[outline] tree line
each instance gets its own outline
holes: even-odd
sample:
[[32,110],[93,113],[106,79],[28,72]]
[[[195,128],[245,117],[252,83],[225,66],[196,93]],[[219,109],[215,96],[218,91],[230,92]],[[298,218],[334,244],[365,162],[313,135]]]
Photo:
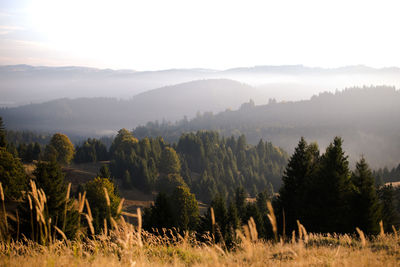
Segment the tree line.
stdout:
[[[159,231],[163,228],[175,228],[198,231],[200,240],[202,232],[211,232],[227,245],[235,243],[235,231],[250,220],[254,222],[260,237],[267,239],[273,238],[268,218],[272,209],[266,204],[268,200],[272,202],[278,222],[279,231],[288,233],[297,227],[297,219],[310,231],[326,233],[351,233],[357,227],[370,234],[377,233],[380,220],[387,230],[399,226],[400,190],[391,186],[376,187],[372,173],[365,159],[361,158],[352,172],[349,167],[349,161],[342,147],[343,140],[337,136],[321,155],[317,143],[308,143],[302,137],[289,161],[279,149],[266,142],[260,141],[258,146],[247,145],[244,137],[219,138],[218,133],[202,131],[183,135],[177,144],[169,145],[160,138],[145,138],[139,141],[127,130],[121,129],[111,145],[109,152],[111,173],[105,165],[99,170],[99,175],[73,192],[72,197],[66,197],[70,192],[59,164],[68,164],[73,158],[75,149],[65,134],[55,134],[45,149],[50,156],[48,161],[39,161],[32,176],[25,173],[21,160],[8,153],[4,127],[0,122],[0,154],[1,160],[0,177],[6,200],[20,200],[19,213],[22,219],[21,232],[35,240],[39,240],[31,233],[38,233],[40,226],[27,219],[36,216],[29,206],[29,195],[23,193],[33,189],[29,181],[33,180],[47,197],[48,205],[44,216],[70,237],[74,237],[81,227],[91,228],[89,224],[81,218],[78,208],[73,204],[75,196],[80,200],[84,194],[91,206],[93,230],[99,234],[111,221],[106,218],[118,218],[120,198],[112,177],[120,179],[116,174],[122,174],[122,182],[137,187],[140,183],[147,184],[149,190],[156,190],[158,194],[153,205],[144,211],[144,227],[150,231]],[[282,185],[277,194],[267,186],[261,188],[256,174],[268,174],[269,163],[287,163],[282,172]],[[223,186],[229,186],[226,192],[217,187],[214,193],[203,194],[206,183],[214,175]],[[238,180],[227,181],[225,176],[216,176],[221,172],[237,170]],[[197,199],[211,201],[206,214],[200,215]],[[249,184],[259,186],[255,192]],[[211,172],[206,178],[200,173]],[[87,142],[95,148],[97,142]]]
[[[145,228],[151,231],[160,231],[164,228],[179,227],[186,229],[193,229],[200,233],[205,231],[212,232],[218,240],[223,240],[226,245],[232,245],[235,241],[235,231],[252,220],[256,226],[259,237],[266,239],[274,238],[269,217],[271,211],[266,202],[271,201],[276,215],[278,230],[283,236],[297,230],[299,222],[306,227],[308,231],[319,233],[353,233],[357,227],[368,234],[377,234],[380,230],[380,221],[382,221],[385,231],[392,231],[393,226],[397,228],[400,226],[400,188],[395,188],[391,185],[376,187],[374,178],[365,158],[361,158],[352,172],[349,168],[348,158],[342,147],[343,139],[336,137],[321,156],[317,143],[306,144],[305,138],[301,138],[295,151],[289,160],[283,176],[283,184],[278,194],[271,194],[266,190],[257,194],[255,199],[248,198],[249,195],[243,187],[236,188],[233,197],[228,199],[222,194],[218,193],[214,196],[206,213],[200,217],[195,207],[187,208],[192,211],[181,215],[187,219],[174,221],[174,218],[182,218],[174,215],[177,203],[174,199],[174,191],[170,194],[159,193],[153,206],[145,210]],[[182,224],[183,220],[193,224]]]
[[236,187],[243,187],[253,196],[266,189],[273,193],[273,188],[280,188],[280,178],[287,160],[287,154],[281,149],[272,145],[271,143],[260,140],[257,146],[249,145],[243,135],[239,137],[221,138],[217,132],[207,131],[199,131],[195,133],[182,134],[177,144],[167,145],[162,138],[145,138],[138,140],[128,131],[122,128],[119,132],[110,148],[110,167],[111,173],[116,179],[120,179],[126,187],[135,187],[145,191],[159,191],[169,188],[169,184],[185,184],[196,194],[197,198],[207,203],[211,201],[218,192],[226,197],[232,196]]
[[377,183],[382,185],[385,183],[396,182],[400,181],[400,163],[396,166],[398,167],[393,167],[393,168],[389,170],[390,169],[386,167],[382,168],[377,169],[379,170],[375,170],[373,171],[373,175],[375,178]]
[[371,86],[359,88],[351,88],[333,93],[325,92],[315,96],[308,100],[292,102],[284,101],[278,103],[272,100],[267,105],[255,105],[253,100],[243,104],[238,110],[227,110],[219,113],[205,112],[189,119],[185,118],[175,122],[148,122],[134,129],[134,134],[137,138],[162,136],[167,142],[177,142],[182,133],[200,130],[208,130],[217,131],[224,136],[236,136],[245,135],[249,143],[256,145],[260,139],[267,140],[287,151],[293,151],[301,135],[320,144],[328,145],[334,135],[339,135],[352,145],[346,150],[354,158],[358,157],[361,151],[367,156],[374,168],[388,164],[392,166],[399,163],[400,153],[398,147],[399,142],[397,137],[394,133],[399,132],[398,118],[400,114],[400,91],[393,87],[385,86]]

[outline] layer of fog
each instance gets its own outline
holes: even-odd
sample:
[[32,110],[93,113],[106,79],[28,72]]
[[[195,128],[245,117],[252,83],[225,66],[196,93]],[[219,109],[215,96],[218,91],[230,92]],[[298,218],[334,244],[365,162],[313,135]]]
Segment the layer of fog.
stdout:
[[400,87],[400,69],[396,68],[377,69],[361,66],[356,66],[333,69],[311,68],[300,66],[264,66],[249,68],[240,68],[221,71],[202,69],[178,69],[157,71],[137,72],[130,70],[106,70],[78,67],[35,67],[24,65],[0,66],[0,107],[15,106],[32,103],[39,103],[60,98],[99,97],[112,97],[122,99],[128,99],[143,92],[153,89],[201,79],[230,79],[242,82],[255,87],[258,93],[254,100],[256,104],[266,104],[269,98],[274,98],[279,101],[293,101],[307,99],[314,95],[324,91],[332,92],[348,87],[368,85],[388,85]]

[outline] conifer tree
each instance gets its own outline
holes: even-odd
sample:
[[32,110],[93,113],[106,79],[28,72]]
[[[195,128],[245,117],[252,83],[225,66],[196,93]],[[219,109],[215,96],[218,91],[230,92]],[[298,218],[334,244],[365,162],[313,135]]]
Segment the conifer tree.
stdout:
[[355,187],[354,195],[352,201],[352,213],[354,220],[354,227],[358,227],[362,230],[367,233],[375,234],[379,232],[379,222],[381,219],[381,211],[380,206],[374,184],[374,179],[366,161],[363,156],[356,165],[356,169],[352,175],[352,182]]
[[396,208],[395,190],[391,184],[381,187],[378,191],[379,201],[380,201],[382,209],[382,218],[385,231],[391,231],[391,227],[393,224],[396,228],[400,226],[400,215]]
[[16,158],[3,147],[0,147],[0,181],[2,185],[6,199],[8,200],[13,199],[18,199],[21,195],[21,191],[27,190],[28,183],[28,179],[23,166],[20,160]]
[[138,143],[138,139],[137,139],[126,129],[124,128],[119,130],[117,135],[114,140],[110,148],[110,153],[112,156],[115,152],[122,151],[126,153],[124,154],[130,154],[130,152],[134,144]]
[[[45,213],[46,218],[45,219],[47,222],[51,218],[51,224],[55,225],[65,233],[68,238],[73,238],[78,230],[77,227],[79,218],[77,210],[73,207],[73,200],[67,197],[67,187],[64,181],[64,176],[59,165],[54,161],[50,162],[39,162],[33,174],[35,177],[35,182],[38,189],[42,188],[46,196],[46,203],[47,207]],[[22,228],[26,236],[30,236],[29,232],[31,228],[29,218],[30,218],[28,201],[26,198],[20,208],[21,219],[22,217],[24,219]]]
[[4,147],[4,149],[7,145],[6,134],[5,128],[2,117],[0,117],[0,147]]
[[161,173],[166,174],[180,173],[181,169],[181,165],[179,159],[179,158],[175,150],[171,147],[165,147],[161,154],[160,165],[159,169]]
[[[73,158],[75,153],[75,150],[73,145],[69,139],[65,134],[57,133],[52,136],[52,137],[48,146],[48,150],[52,151],[51,152],[51,156],[47,156],[48,160],[52,160],[54,156],[55,158],[56,156],[56,161],[61,164],[69,164]],[[53,152],[55,151],[56,153]]]
[[[114,184],[110,179],[101,177],[97,177],[90,181],[85,184],[85,189],[87,193],[86,197],[90,205],[94,220],[93,224],[96,233],[100,233],[104,226],[104,219],[108,220],[107,221],[108,227],[111,227],[110,217],[115,218],[119,218],[118,210],[118,206],[120,202],[120,198],[118,193]],[[104,189],[104,188],[107,190],[108,200]]]
[[39,143],[37,142],[34,143],[33,152],[33,160],[38,160],[36,161],[40,160],[41,155],[42,151],[42,149]]
[[240,217],[238,213],[238,211],[235,204],[232,202],[230,202],[227,213],[228,223],[228,227],[233,229],[234,230],[240,227]]
[[307,207],[309,206],[307,197],[309,190],[309,185],[316,167],[315,165],[318,155],[318,147],[309,147],[302,136],[297,146],[294,153],[290,158],[282,179],[284,184],[280,190],[278,204],[281,210],[278,215],[285,214],[286,228],[290,231],[296,229],[297,225],[296,221],[299,220],[305,224],[304,220],[307,220]]
[[350,232],[354,230],[351,220],[351,208],[352,186],[350,178],[351,174],[349,168],[348,158],[343,150],[342,146],[343,140],[339,137],[335,137],[334,141],[328,146],[325,153],[321,158],[321,162],[319,167],[317,176],[314,178],[312,191],[310,192],[314,202],[313,208],[309,210],[312,223],[310,223],[310,230],[318,232],[340,232],[338,233]]
[[104,178],[111,178],[111,174],[107,165],[103,164],[100,169],[99,172],[98,176]]
[[168,229],[174,226],[173,223],[173,217],[171,203],[169,199],[167,194],[161,191],[157,196],[154,205],[144,210],[144,219],[143,217],[144,229],[151,231],[154,228],[161,230],[163,227]]
[[[243,187],[239,187],[236,189],[235,196],[235,205],[240,218],[245,214],[246,210],[246,199],[247,195]],[[246,223],[244,220],[243,223]]]
[[218,224],[218,229],[221,233],[222,237],[224,237],[226,233],[227,229],[228,217],[225,198],[220,194],[217,194],[212,201],[210,206],[213,207],[215,218],[216,223]]
[[144,227],[149,230],[150,230],[154,227],[159,229],[164,227],[168,228],[175,227],[183,231],[188,230],[194,230],[197,228],[199,221],[199,214],[198,203],[193,193],[192,194],[187,186],[177,186],[170,195],[163,192],[160,192],[157,197],[154,205],[144,211]]
[[187,186],[177,186],[171,196],[171,201],[173,209],[173,213],[174,223],[179,229],[184,230],[191,230],[196,229],[199,221],[199,214],[198,203],[196,199],[194,194],[192,194]]

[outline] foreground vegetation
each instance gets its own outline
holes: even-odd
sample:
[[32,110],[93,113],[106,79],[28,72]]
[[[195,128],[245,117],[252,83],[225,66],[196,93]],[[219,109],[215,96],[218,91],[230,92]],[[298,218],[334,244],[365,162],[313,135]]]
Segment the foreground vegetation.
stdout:
[[381,234],[375,237],[366,238],[360,230],[358,236],[340,235],[328,235],[307,234],[305,228],[299,224],[299,231],[293,232],[293,237],[278,242],[272,241],[262,241],[257,238],[257,232],[250,221],[248,226],[244,226],[242,231],[237,231],[237,242],[234,249],[226,250],[222,243],[215,244],[212,235],[203,236],[208,240],[204,242],[198,242],[194,233],[181,235],[173,230],[169,230],[160,235],[154,235],[140,229],[140,223],[137,228],[127,223],[122,218],[113,230],[95,236],[74,240],[54,240],[46,246],[27,240],[0,242],[0,264],[10,266],[66,266],[72,264],[76,266],[163,266],[168,265],[183,266],[274,266],[278,264],[285,266],[301,265],[334,266],[398,266],[400,259],[400,240],[396,232],[392,234]]
[[[0,265],[81,265],[176,265],[290,265],[397,265],[400,259],[398,231],[399,224],[397,193],[391,186],[376,187],[372,174],[364,158],[360,159],[354,171],[350,171],[348,159],[342,148],[342,139],[336,137],[321,156],[318,146],[301,139],[282,176],[283,185],[277,195],[271,190],[264,190],[252,198],[246,191],[253,185],[256,193],[265,180],[257,174],[272,176],[268,170],[286,157],[269,143],[260,142],[256,147],[246,145],[244,137],[220,139],[214,131],[183,135],[177,145],[166,145],[161,138],[137,140],[130,132],[122,129],[113,142],[109,152],[98,140],[90,139],[76,152],[67,135],[55,134],[45,148],[43,156],[46,161],[41,160],[41,152],[37,153],[39,159],[30,173],[25,170],[19,157],[10,152],[4,137],[4,131],[0,131]],[[111,173],[106,164],[102,166],[94,178],[74,187],[65,182],[61,165],[67,165],[80,154],[80,161],[94,162],[111,153]],[[135,214],[126,211],[112,175],[121,171],[126,174],[120,184],[125,187],[134,185],[146,191],[159,190],[154,204],[142,211],[139,207]],[[203,215],[200,211],[196,195],[207,196],[211,204]],[[240,180],[223,181],[225,170],[232,174],[233,169]],[[212,181],[221,183],[209,191]],[[311,231],[319,234],[309,234],[300,221]]]

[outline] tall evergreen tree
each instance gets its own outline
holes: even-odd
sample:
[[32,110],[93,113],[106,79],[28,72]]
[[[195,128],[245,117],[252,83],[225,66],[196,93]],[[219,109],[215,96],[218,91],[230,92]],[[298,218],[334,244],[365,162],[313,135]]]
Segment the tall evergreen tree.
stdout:
[[38,142],[35,142],[34,145],[32,153],[33,153],[33,160],[37,160],[36,161],[40,160],[41,155],[42,151],[42,148]]
[[52,137],[49,144],[48,145],[49,148],[46,149],[46,154],[49,153],[51,154],[46,156],[47,160],[53,160],[55,156],[56,157],[56,161],[60,164],[69,164],[73,158],[74,156],[75,150],[73,145],[70,140],[65,134],[57,133],[52,136]]
[[308,146],[304,138],[302,137],[297,146],[294,153],[290,158],[282,179],[284,184],[280,190],[278,204],[281,210],[278,215],[285,214],[285,222],[287,230],[290,231],[296,229],[297,225],[296,220],[299,220],[303,223],[307,223],[307,208],[309,205],[308,200],[309,186],[315,171],[319,155],[318,147],[314,145]]
[[[90,181],[85,184],[85,189],[87,193],[86,197],[90,205],[94,220],[93,224],[96,233],[100,233],[104,226],[104,219],[106,219],[109,227],[111,226],[110,217],[115,218],[119,218],[118,210],[118,206],[120,202],[120,198],[118,193],[114,184],[110,179],[101,177],[97,177]],[[109,204],[105,193],[104,188],[106,188],[108,196]]]
[[4,149],[7,145],[6,133],[5,128],[2,117],[0,117],[0,147],[4,147]]
[[171,147],[165,147],[161,155],[159,171],[164,174],[169,174],[180,173],[181,169],[181,164],[178,156],[175,150]]
[[194,194],[192,194],[187,186],[177,186],[171,196],[171,201],[173,209],[173,216],[175,225],[182,230],[193,230],[197,227],[199,220],[199,214],[198,203],[196,199]]
[[354,220],[354,226],[358,227],[362,230],[367,233],[376,234],[379,230],[379,222],[381,219],[381,208],[379,203],[377,194],[375,188],[375,184],[374,179],[366,161],[363,156],[356,165],[356,169],[353,173],[351,178],[355,189],[354,195],[352,201],[352,213]]
[[[218,230],[224,238],[227,231],[228,216],[226,206],[226,201],[224,197],[220,194],[217,194],[211,203],[211,207],[212,207],[214,211],[215,219],[218,229]],[[216,238],[218,238],[218,235],[216,235]]]
[[[240,218],[242,218],[246,211],[246,199],[247,195],[243,187],[239,187],[236,189],[235,196],[235,205],[238,213]],[[246,223],[245,221],[242,223]]]
[[171,202],[169,199],[167,194],[161,191],[157,196],[154,205],[144,210],[144,214],[143,223],[144,229],[151,231],[154,228],[160,230],[163,228],[167,228],[168,229],[174,226],[173,222]]
[[145,209],[144,216],[144,228],[150,230],[153,228],[168,228],[175,227],[181,230],[194,230],[197,228],[199,221],[199,214],[198,203],[194,195],[189,190],[188,186],[177,186],[171,194],[160,192],[157,197],[154,205],[149,208]]
[[400,215],[396,208],[395,190],[391,184],[382,187],[378,190],[378,194],[380,202],[382,206],[382,218],[385,231],[391,231],[391,228],[393,224],[396,228],[400,226]]
[[[46,196],[46,203],[47,207],[45,215],[46,217],[46,221],[51,218],[51,223],[64,231],[64,232],[68,238],[73,238],[77,230],[79,215],[73,204],[73,200],[67,197],[67,187],[64,181],[64,176],[59,165],[54,161],[50,162],[39,162],[33,174],[35,177],[35,182],[38,189],[42,188]],[[21,218],[23,218],[23,223],[22,230],[28,238],[30,236],[29,232],[31,228],[29,219],[30,217],[28,209],[29,207],[28,201],[26,198],[23,205],[21,205],[20,210]]]
[[0,181],[2,184],[5,196],[7,200],[12,199],[18,199],[21,195],[21,191],[26,191],[28,184],[28,179],[23,166],[20,160],[16,158],[3,147],[0,147]]
[[313,180],[311,195],[315,203],[310,213],[310,217],[312,218],[312,222],[309,229],[316,232],[349,232],[354,231],[351,220],[351,206],[352,186],[350,178],[350,174],[348,158],[343,150],[342,146],[343,140],[339,137],[335,137],[334,141],[327,147],[325,154],[321,156],[321,161],[317,176]]
[[107,165],[105,164],[103,164],[100,169],[98,175],[100,177],[105,178],[109,178],[109,179],[111,178],[111,174]]

